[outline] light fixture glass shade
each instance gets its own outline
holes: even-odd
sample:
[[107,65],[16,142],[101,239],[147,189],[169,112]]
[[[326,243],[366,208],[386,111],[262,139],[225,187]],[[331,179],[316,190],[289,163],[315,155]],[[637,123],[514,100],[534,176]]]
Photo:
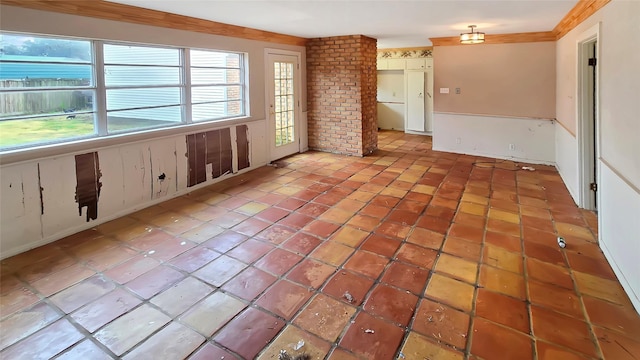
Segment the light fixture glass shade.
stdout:
[[483,43],[485,40],[485,33],[481,32],[474,32],[475,25],[471,25],[468,27],[472,29],[470,33],[464,33],[460,34],[460,43],[463,44],[474,44]]

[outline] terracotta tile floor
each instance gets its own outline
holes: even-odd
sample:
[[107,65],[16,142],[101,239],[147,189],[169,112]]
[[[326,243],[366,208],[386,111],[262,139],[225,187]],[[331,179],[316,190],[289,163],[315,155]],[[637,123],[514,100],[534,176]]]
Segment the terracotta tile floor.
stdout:
[[[510,162],[431,151],[431,138],[382,131],[379,138],[380,152],[362,159],[309,151],[278,162],[278,167],[265,167],[2,261],[0,357],[8,359],[58,358],[63,359],[218,359],[245,358],[276,359],[282,349],[293,355],[304,352],[317,359],[640,359],[640,320],[596,244],[595,214],[577,209],[554,168],[535,165],[536,171],[514,171]],[[564,251],[555,242],[559,234],[568,241]],[[301,339],[305,344],[298,350],[293,349]]]

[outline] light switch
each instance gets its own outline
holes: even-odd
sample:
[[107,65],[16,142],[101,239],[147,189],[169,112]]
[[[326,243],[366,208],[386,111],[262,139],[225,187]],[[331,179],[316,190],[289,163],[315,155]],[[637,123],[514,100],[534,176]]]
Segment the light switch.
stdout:
[[460,88],[455,88],[455,92],[456,94],[460,94],[461,92]]
[[440,93],[443,94],[448,94],[449,92],[449,88],[440,88]]

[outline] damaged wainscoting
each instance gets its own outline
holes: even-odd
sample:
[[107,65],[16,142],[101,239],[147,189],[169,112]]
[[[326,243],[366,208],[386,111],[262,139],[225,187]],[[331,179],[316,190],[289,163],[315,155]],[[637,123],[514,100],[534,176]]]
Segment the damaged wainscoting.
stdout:
[[38,159],[25,162],[5,165],[0,168],[0,258],[5,258],[128,214],[154,204],[205,186],[234,175],[239,171],[247,171],[267,163],[263,158],[267,150],[262,130],[265,126],[263,122],[255,121],[244,125],[238,125],[195,134],[184,134],[120,145],[109,146],[91,151]]

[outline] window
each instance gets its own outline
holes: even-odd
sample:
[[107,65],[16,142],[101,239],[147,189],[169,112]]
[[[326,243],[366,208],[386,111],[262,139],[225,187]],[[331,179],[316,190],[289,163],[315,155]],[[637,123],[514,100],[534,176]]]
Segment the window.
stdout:
[[242,91],[242,60],[240,54],[208,51],[190,50],[191,80],[192,86],[191,90],[192,118],[194,122],[235,117],[244,115]]
[[0,34],[0,149],[87,137],[96,135],[94,123],[94,102],[96,91],[93,79],[94,68],[91,41],[73,40],[17,35]]
[[106,93],[107,128],[108,133],[112,133],[159,127],[164,127],[182,123],[182,82],[181,75],[182,71],[180,50],[163,48],[136,46],[104,44],[104,77]]
[[246,115],[245,93],[244,54],[238,53],[153,46],[141,44],[123,44],[77,39],[54,38],[21,34],[0,34],[0,151],[79,139],[227,119]]

